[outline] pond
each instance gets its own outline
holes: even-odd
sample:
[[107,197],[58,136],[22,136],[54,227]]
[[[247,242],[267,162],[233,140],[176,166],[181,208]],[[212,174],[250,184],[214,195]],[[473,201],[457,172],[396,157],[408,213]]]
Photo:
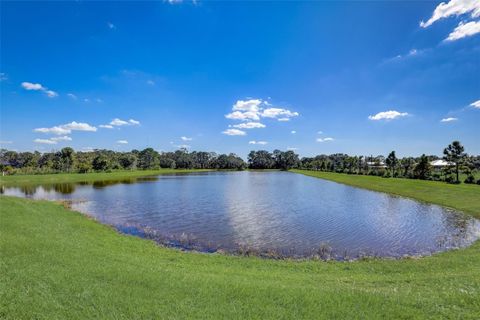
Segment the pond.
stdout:
[[39,199],[70,200],[73,209],[91,215],[101,222],[112,225],[123,232],[150,238],[167,245],[212,252],[219,250],[236,253],[278,257],[307,257],[312,256],[342,260],[365,256],[400,257],[407,255],[425,255],[450,249],[468,246],[480,237],[480,221],[456,211],[404,198],[352,187],[320,179],[287,172],[246,172],[209,172],[190,174],[165,175],[116,181],[103,181],[92,183],[62,184],[2,188],[2,194]]

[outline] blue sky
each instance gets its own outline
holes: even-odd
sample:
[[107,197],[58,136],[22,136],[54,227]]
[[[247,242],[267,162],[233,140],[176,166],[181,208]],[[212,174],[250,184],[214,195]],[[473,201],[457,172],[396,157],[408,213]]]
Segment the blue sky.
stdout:
[[444,146],[458,138],[472,154],[480,154],[480,77],[480,1],[453,0],[445,4],[432,1],[406,2],[174,2],[162,1],[133,3],[81,2],[1,2],[1,89],[0,138],[2,148],[47,151],[68,146],[81,150],[104,148],[119,150],[141,149],[150,146],[167,152],[185,144],[191,150],[234,152],[244,157],[252,149],[292,149],[304,156],[340,152],[363,155],[384,154],[395,149],[399,155],[441,154]]

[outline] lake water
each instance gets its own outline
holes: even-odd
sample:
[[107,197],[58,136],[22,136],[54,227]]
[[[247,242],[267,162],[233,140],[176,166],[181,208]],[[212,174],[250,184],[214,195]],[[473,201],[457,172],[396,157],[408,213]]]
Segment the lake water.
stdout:
[[105,181],[93,183],[61,184],[2,189],[3,194],[21,196],[38,199],[72,200],[73,209],[89,214],[104,223],[116,226],[121,231],[155,239],[164,244],[207,251],[254,252],[258,254],[302,257],[315,255],[324,258],[344,259],[365,256],[400,257],[406,255],[424,255],[453,248],[467,246],[480,237],[480,222],[472,217],[448,209],[382,193],[347,186],[324,180],[287,172],[214,172],[190,174],[165,175],[117,181]]

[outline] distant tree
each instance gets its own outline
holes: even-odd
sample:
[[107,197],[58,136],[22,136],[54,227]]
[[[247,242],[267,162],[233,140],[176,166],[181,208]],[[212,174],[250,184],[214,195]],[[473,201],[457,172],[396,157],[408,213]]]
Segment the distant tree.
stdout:
[[411,157],[406,157],[401,159],[400,163],[403,169],[403,175],[404,177],[408,177],[412,168],[414,164],[414,159]]
[[431,174],[431,166],[429,160],[429,159],[424,153],[420,158],[419,162],[417,164],[414,169],[414,176],[415,178],[425,180],[429,178]]
[[144,169],[154,169],[159,167],[159,155],[157,151],[156,151],[152,148],[146,148],[139,153],[138,160],[138,164],[139,168]]
[[464,148],[459,141],[453,141],[452,143],[447,146],[447,148],[445,148],[443,152],[444,156],[443,159],[449,162],[454,163],[455,168],[456,180],[457,184],[459,181],[459,168],[466,156],[464,152]]
[[253,169],[270,169],[274,168],[275,165],[275,161],[272,154],[269,152],[265,150],[260,150],[258,151],[251,151],[248,156],[248,159],[249,167]]
[[92,166],[95,171],[105,171],[111,168],[110,164],[111,166],[110,159],[104,153],[100,153],[93,159]]
[[128,152],[120,155],[118,159],[120,166],[124,169],[128,169],[133,170],[131,169],[136,169],[138,160],[137,154]]
[[387,166],[392,172],[392,176],[395,177],[395,169],[397,165],[398,161],[398,160],[396,156],[395,151],[392,151],[385,160],[385,163]]

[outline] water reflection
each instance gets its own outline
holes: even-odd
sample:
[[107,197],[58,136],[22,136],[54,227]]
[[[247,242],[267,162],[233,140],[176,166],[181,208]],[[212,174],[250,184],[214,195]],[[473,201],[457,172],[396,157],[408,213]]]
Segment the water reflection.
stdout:
[[212,172],[187,175],[175,175],[89,182],[1,188],[1,193],[38,199],[75,200],[72,205],[74,209],[93,215],[101,221],[115,226],[125,232],[154,239],[163,244],[200,250],[213,251],[219,249],[235,252],[288,256],[308,256],[333,257],[338,259],[368,255],[396,257],[407,255],[421,255],[469,245],[480,236],[480,224],[478,220],[451,210],[381,193],[354,188],[323,180],[285,172]]

